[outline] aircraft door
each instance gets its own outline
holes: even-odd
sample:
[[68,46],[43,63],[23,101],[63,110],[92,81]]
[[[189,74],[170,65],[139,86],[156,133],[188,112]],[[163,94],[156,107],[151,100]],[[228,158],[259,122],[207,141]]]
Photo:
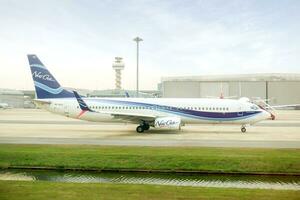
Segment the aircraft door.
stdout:
[[240,117],[244,116],[243,115],[242,107],[239,107],[239,111],[237,112],[237,116]]

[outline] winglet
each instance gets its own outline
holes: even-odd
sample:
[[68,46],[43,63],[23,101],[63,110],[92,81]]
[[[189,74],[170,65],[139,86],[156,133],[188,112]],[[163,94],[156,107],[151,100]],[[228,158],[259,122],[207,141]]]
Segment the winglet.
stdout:
[[76,91],[73,91],[74,94],[80,107],[82,111],[89,111],[93,112],[87,105]]

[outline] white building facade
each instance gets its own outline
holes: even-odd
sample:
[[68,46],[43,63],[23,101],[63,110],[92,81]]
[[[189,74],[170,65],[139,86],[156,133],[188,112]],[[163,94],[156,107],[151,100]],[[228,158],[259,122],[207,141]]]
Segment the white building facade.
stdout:
[[163,97],[168,98],[197,98],[216,97],[220,97],[222,92],[223,97],[237,97],[235,98],[243,97],[269,99],[269,103],[272,105],[293,104],[300,104],[300,74],[284,74],[274,73],[272,74],[252,74],[230,75],[218,75],[198,76],[176,77],[163,77],[160,85]]

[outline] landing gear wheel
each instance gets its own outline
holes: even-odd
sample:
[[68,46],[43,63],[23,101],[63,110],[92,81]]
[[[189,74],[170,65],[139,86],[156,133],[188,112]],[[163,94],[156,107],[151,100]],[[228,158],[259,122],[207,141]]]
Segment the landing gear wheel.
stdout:
[[143,127],[144,130],[149,130],[150,127],[149,124],[144,124]]
[[138,126],[136,129],[137,132],[139,133],[143,133],[145,129],[144,128],[143,126]]
[[245,133],[246,132],[246,128],[244,127],[242,127],[241,130],[242,133]]

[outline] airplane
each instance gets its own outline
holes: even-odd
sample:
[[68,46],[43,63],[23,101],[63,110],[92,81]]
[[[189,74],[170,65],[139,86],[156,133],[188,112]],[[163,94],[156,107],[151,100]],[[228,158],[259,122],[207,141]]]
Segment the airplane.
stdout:
[[242,98],[240,100],[230,99],[191,98],[100,98],[79,96],[79,94],[64,89],[36,55],[31,54],[27,55],[35,88],[36,95],[35,104],[39,107],[54,113],[77,119],[96,122],[127,122],[137,124],[136,131],[139,133],[149,130],[151,127],[159,129],[175,129],[179,130],[183,126],[187,124],[233,124],[240,125],[242,134],[246,132],[246,126],[254,124],[263,120],[271,119],[272,115],[268,110],[263,109],[252,103]]
[[6,103],[0,103],[0,108],[2,109],[6,109],[10,108],[8,104]]

